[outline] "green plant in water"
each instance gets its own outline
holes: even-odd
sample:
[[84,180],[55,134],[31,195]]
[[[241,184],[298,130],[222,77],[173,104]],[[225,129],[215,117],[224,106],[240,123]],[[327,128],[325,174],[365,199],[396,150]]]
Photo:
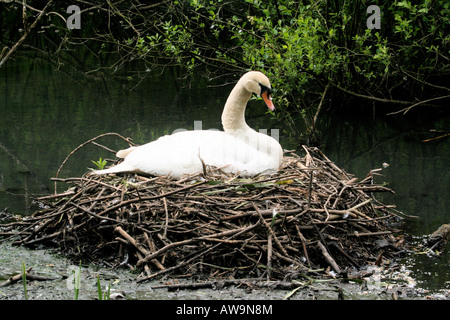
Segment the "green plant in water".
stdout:
[[76,270],[73,270],[74,276],[74,299],[77,300],[78,300],[80,287],[81,279],[81,262],[80,260],[78,273]]
[[26,267],[25,262],[23,262],[22,267],[22,278],[24,290],[25,298],[25,300],[28,300],[27,288],[26,277]]
[[103,170],[107,163],[108,162],[100,157],[98,161],[95,161],[91,160],[93,164],[94,163],[97,166],[99,170]]
[[275,208],[273,211],[271,225],[271,227],[272,229],[276,220],[280,215],[280,214]]
[[108,284],[107,291],[104,293],[102,293],[101,285],[100,282],[98,274],[97,276],[97,280],[98,298],[100,300],[109,300],[110,294],[110,283]]

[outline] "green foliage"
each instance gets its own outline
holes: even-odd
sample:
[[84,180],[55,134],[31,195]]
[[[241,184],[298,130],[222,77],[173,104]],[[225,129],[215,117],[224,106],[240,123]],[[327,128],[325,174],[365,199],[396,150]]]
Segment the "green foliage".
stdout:
[[103,170],[105,167],[107,163],[108,162],[100,157],[98,161],[95,161],[91,160],[91,162],[95,164],[99,170]]
[[254,0],[238,1],[221,1],[191,0],[174,2],[157,28],[135,40],[138,53],[158,52],[159,57],[182,67],[188,72],[205,65],[223,72],[227,71],[240,74],[249,69],[264,71],[271,80],[275,91],[274,98],[278,111],[275,115],[289,125],[289,131],[293,131],[296,122],[301,118],[309,129],[314,127],[318,106],[327,87],[332,86],[323,102],[329,109],[332,103],[341,104],[348,101],[349,95],[368,98],[377,97],[379,101],[404,102],[426,95],[429,91],[426,85],[429,81],[438,81],[448,74],[449,28],[448,3],[442,0],[434,1],[428,0],[415,5],[408,1],[396,1],[380,4],[381,16],[381,29],[368,29],[366,22],[370,14],[365,13],[369,4],[359,1],[305,1],[301,3],[287,0],[267,1]]
[[81,283],[81,260],[79,263],[79,267],[78,272],[75,270],[72,271],[74,275],[74,299],[77,300],[78,300]]
[[[371,2],[335,0],[331,1],[255,0],[199,0],[155,1],[150,4],[136,0],[130,4],[126,2],[96,1],[95,15],[83,14],[83,29],[67,33],[65,25],[57,15],[49,15],[43,30],[57,28],[62,40],[54,38],[48,44],[59,56],[69,52],[72,46],[90,43],[89,52],[94,52],[101,60],[115,51],[119,58],[110,68],[115,72],[132,61],[145,61],[145,67],[136,75],[127,74],[125,78],[132,81],[157,68],[175,66],[186,75],[199,75],[201,70],[211,80],[221,76],[237,78],[247,70],[261,70],[268,75],[275,90],[273,96],[277,111],[275,116],[286,124],[287,131],[299,135],[298,123],[302,121],[311,135],[315,130],[319,112],[333,111],[340,107],[349,108],[350,98],[393,103],[412,106],[432,101],[448,102],[449,56],[449,2],[444,0],[397,0],[377,3],[381,14],[381,29],[369,29],[366,22],[372,14],[366,11]],[[21,27],[20,5],[15,3],[8,5],[0,3],[0,17],[13,24],[13,30]],[[3,37],[15,37],[7,29]],[[89,12],[94,7],[83,9]],[[89,60],[83,60],[83,64],[88,64]],[[59,11],[53,7],[48,10]]]
[[26,266],[24,261],[21,269],[23,286],[24,290],[25,300],[28,300],[27,282],[26,275]]
[[98,300],[109,300],[110,294],[110,284],[109,282],[108,287],[106,291],[106,292],[103,293],[101,287],[100,278],[99,280],[99,275],[97,275],[97,284]]

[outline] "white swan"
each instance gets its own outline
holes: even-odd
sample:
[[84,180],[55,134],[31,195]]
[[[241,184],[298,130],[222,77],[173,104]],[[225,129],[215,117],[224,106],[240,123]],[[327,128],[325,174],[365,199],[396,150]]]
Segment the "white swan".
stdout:
[[123,162],[107,169],[93,171],[94,174],[104,174],[126,172],[134,172],[159,176],[164,175],[169,175],[175,179],[187,174],[199,173],[203,171],[202,160],[206,165],[217,167],[228,173],[235,173],[244,176],[252,176],[268,170],[278,171],[283,157],[283,151],[277,140],[265,134],[257,132],[249,127],[245,121],[245,108],[253,92],[262,97],[270,110],[275,109],[270,96],[272,91],[269,80],[262,72],[250,71],[243,75],[231,92],[226,102],[222,115],[222,122],[224,131],[212,130],[202,130],[184,131],[164,136],[152,142],[136,147],[131,147],[117,152],[117,157],[124,158]]

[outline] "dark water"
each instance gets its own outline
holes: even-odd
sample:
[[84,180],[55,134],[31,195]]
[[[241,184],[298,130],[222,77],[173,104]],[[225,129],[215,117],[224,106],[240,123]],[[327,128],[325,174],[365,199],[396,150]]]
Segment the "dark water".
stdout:
[[[356,118],[345,116],[334,116],[326,134],[324,152],[341,167],[361,178],[366,176],[370,169],[382,168],[384,162],[390,165],[381,171],[382,176],[376,177],[376,182],[385,183],[396,192],[393,196],[389,193],[377,194],[377,198],[388,204],[395,204],[399,210],[406,214],[419,217],[417,219],[407,220],[401,227],[407,234],[412,236],[411,243],[415,245],[423,244],[426,239],[425,235],[430,234],[443,224],[450,223],[449,203],[450,187],[450,172],[448,168],[450,157],[450,141],[438,139],[427,142],[423,141],[449,132],[450,117],[436,114],[422,114],[418,118],[417,113],[406,117],[373,119],[369,116]],[[440,258],[431,258],[424,254],[408,255],[405,259],[418,283],[427,289],[450,288],[450,275],[448,245],[447,250]],[[436,133],[430,130],[436,130],[442,133]]]
[[[203,129],[221,128],[220,115],[231,86],[210,86],[203,79],[198,83],[177,80],[175,72],[169,70],[163,74],[150,74],[137,85],[137,78],[131,79],[97,75],[88,77],[58,70],[39,59],[19,58],[10,61],[0,69],[0,211],[6,208],[18,214],[30,214],[30,198],[25,190],[32,194],[43,195],[53,192],[54,184],[48,179],[54,176],[67,155],[86,140],[106,132],[116,132],[126,137],[132,137],[136,143],[144,143],[180,128],[192,129],[195,121],[202,121]],[[386,183],[396,191],[395,195],[380,195],[384,202],[396,204],[398,209],[406,214],[418,216],[416,220],[406,222],[403,228],[420,242],[422,236],[432,232],[443,223],[449,223],[449,179],[450,141],[441,139],[426,143],[421,141],[435,136],[430,130],[449,131],[449,117],[435,114],[431,109],[428,114],[419,116],[412,111],[410,116],[380,117],[369,114],[356,117],[348,115],[323,113],[322,129],[323,143],[322,149],[330,159],[350,173],[362,178],[372,169],[381,168],[383,163],[390,164],[376,181]],[[441,257],[431,259],[422,254],[408,257],[407,262],[422,286],[432,289],[449,288],[448,253]],[[60,177],[80,176],[93,166],[91,161],[113,155],[95,146],[86,146],[73,155],[62,169]],[[247,122],[254,128],[280,129],[280,142],[286,148],[293,148],[292,141],[283,130],[282,124],[266,115],[266,111],[261,101],[250,101]],[[105,138],[98,141],[117,151],[127,145],[122,140],[115,138]]]

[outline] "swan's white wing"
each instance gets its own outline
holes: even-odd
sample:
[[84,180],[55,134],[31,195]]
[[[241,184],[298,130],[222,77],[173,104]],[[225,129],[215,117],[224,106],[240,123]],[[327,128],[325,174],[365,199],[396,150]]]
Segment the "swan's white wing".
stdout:
[[162,137],[157,140],[136,148],[129,153],[121,164],[105,170],[93,171],[97,174],[124,172],[128,171],[135,172],[141,172],[153,175],[170,175],[174,177],[201,172],[203,170],[202,161],[207,165],[223,168],[225,172],[241,173],[245,175],[254,175],[268,169],[277,170],[279,165],[270,155],[260,152],[256,149],[251,147],[243,141],[224,132],[211,130],[193,130],[180,132]]

